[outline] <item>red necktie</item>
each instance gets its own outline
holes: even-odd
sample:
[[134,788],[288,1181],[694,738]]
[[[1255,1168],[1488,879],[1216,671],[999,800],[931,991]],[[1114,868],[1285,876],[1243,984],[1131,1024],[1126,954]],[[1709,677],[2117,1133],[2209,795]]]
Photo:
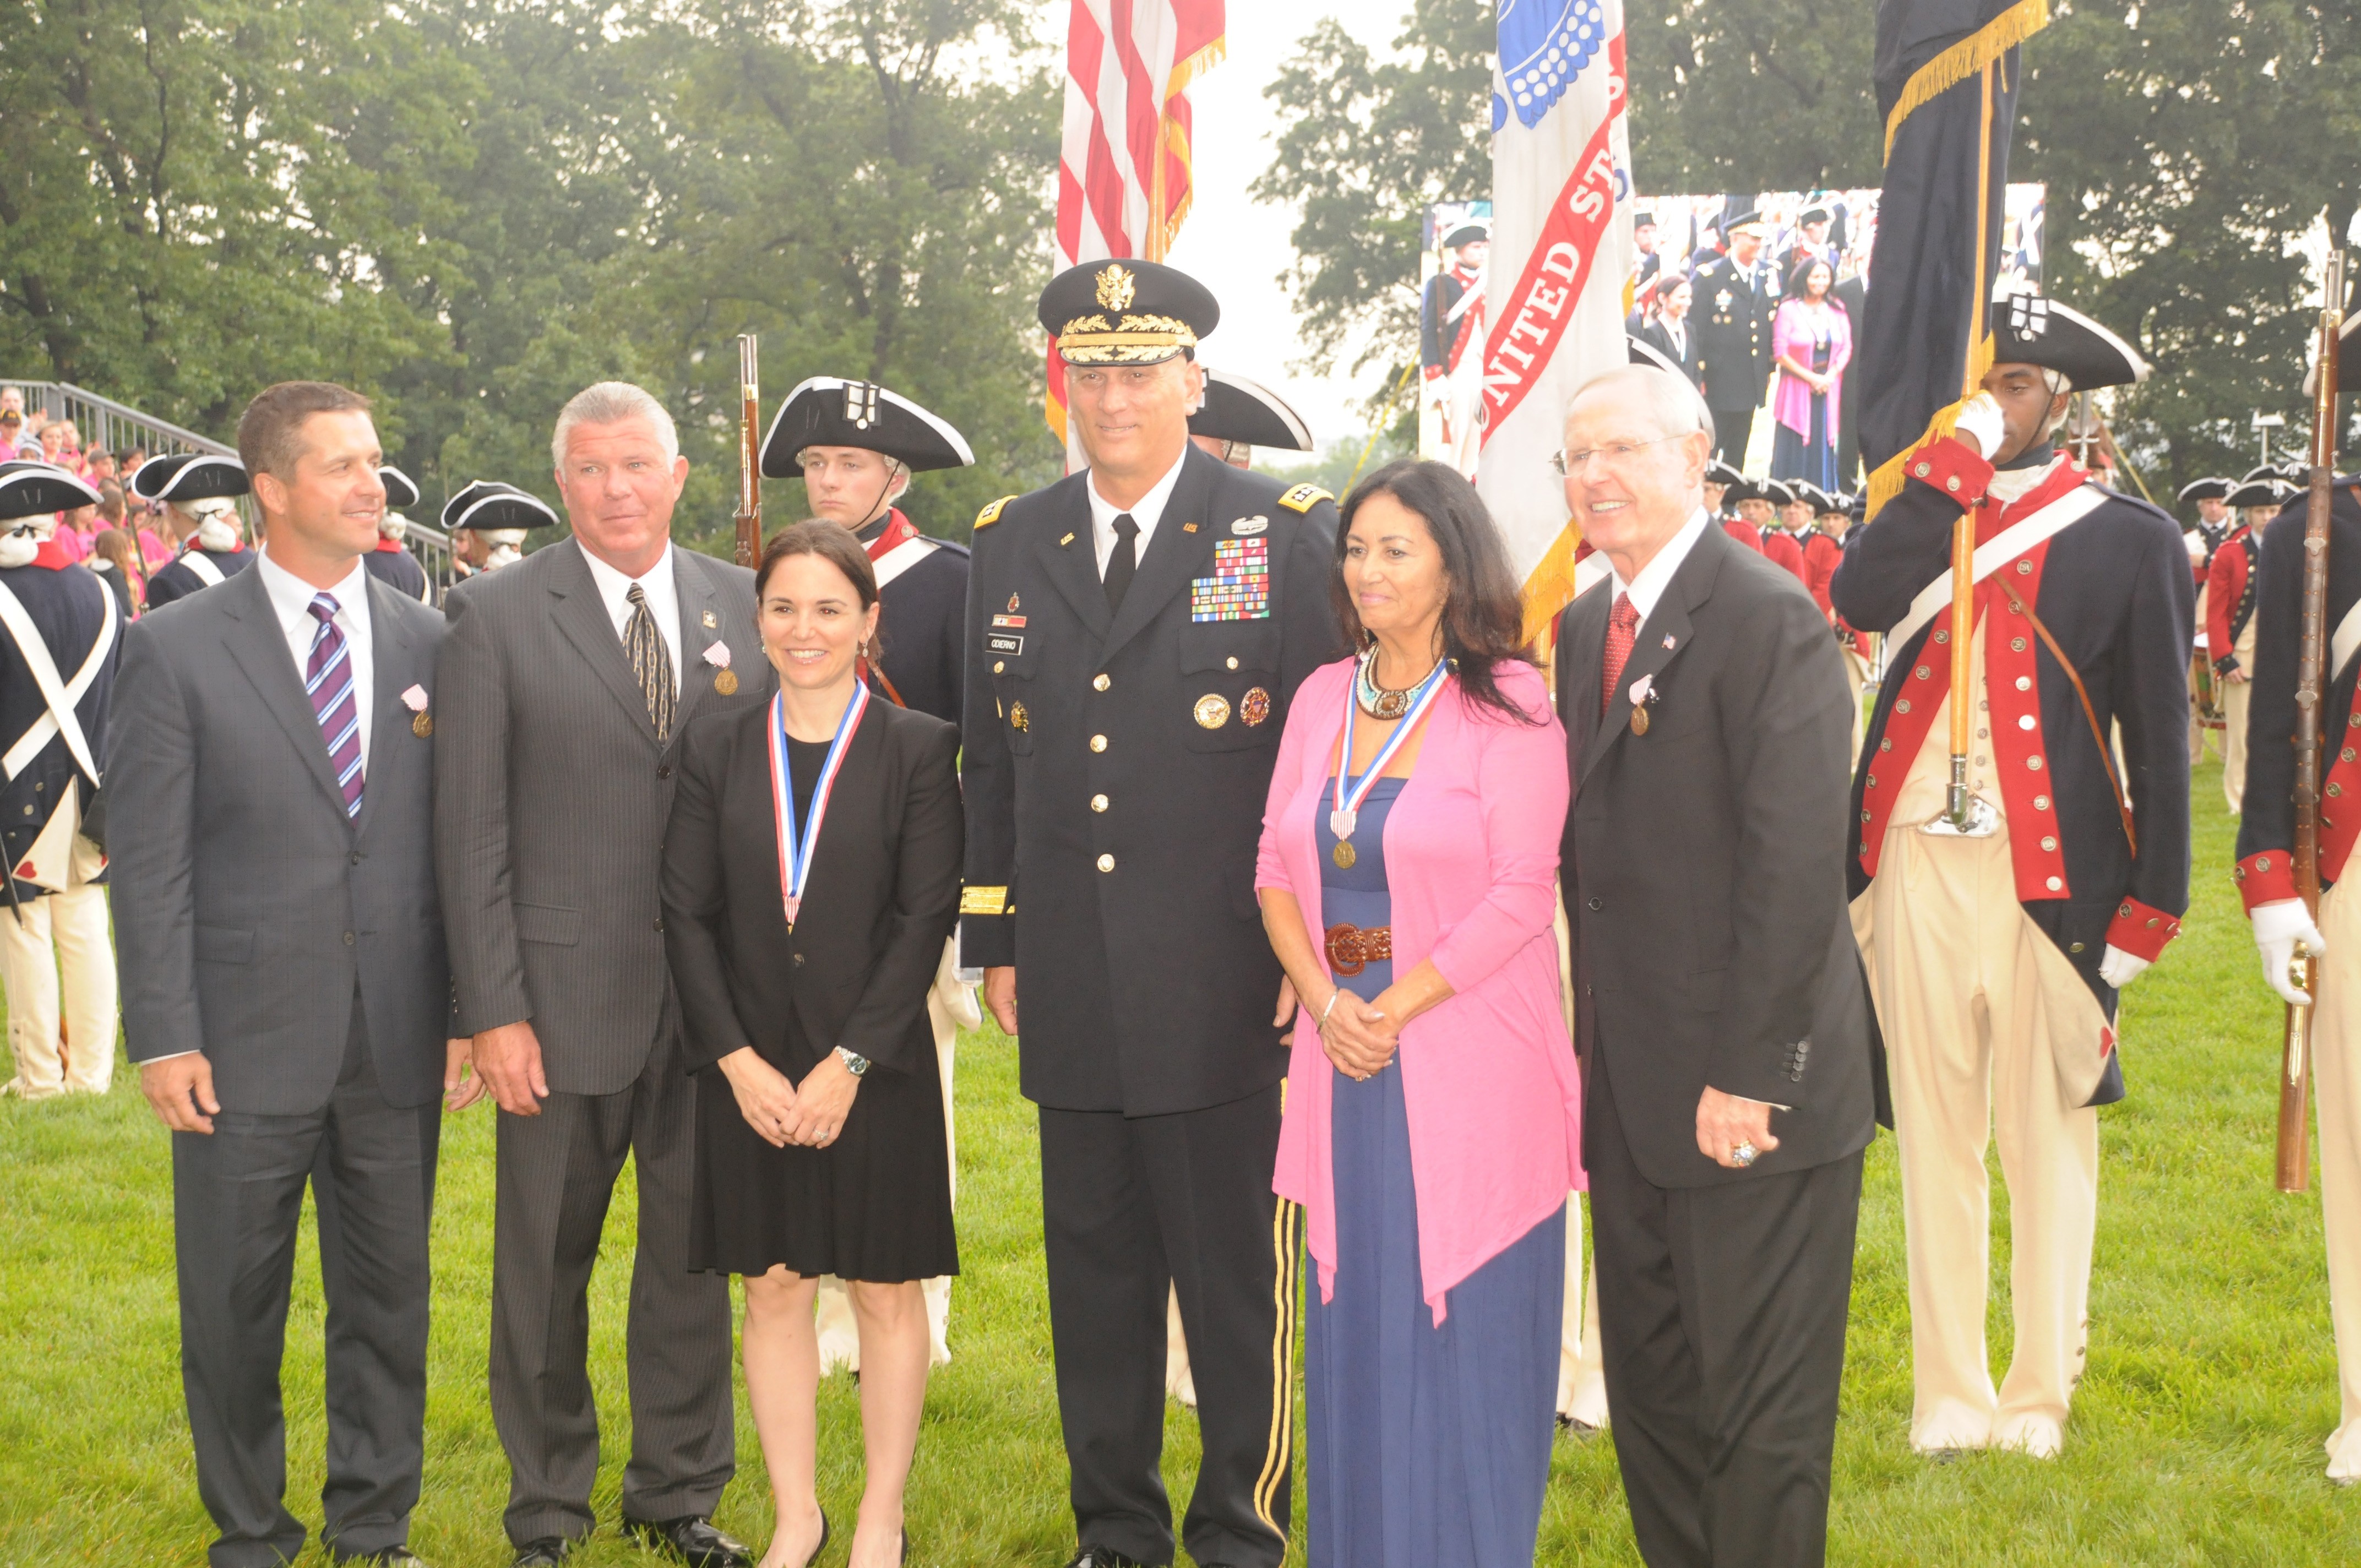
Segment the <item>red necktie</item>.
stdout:
[[1611,609],[1604,646],[1601,704],[1602,714],[1611,706],[1615,690],[1633,649],[1640,617],[1627,594],[1618,594]]

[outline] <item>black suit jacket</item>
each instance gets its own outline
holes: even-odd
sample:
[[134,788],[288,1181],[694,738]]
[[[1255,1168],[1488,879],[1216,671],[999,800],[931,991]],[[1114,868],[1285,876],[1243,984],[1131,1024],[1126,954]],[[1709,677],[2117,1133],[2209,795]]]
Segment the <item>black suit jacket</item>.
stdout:
[[[957,914],[963,839],[956,727],[916,710],[873,699],[850,743],[830,793],[796,924],[785,923],[768,747],[769,703],[706,715],[690,725],[684,740],[662,868],[664,943],[684,1023],[683,1060],[692,1071],[747,1046],[798,1080],[824,1053],[842,1045],[889,1072],[936,1071],[926,1000]],[[801,1020],[807,1056],[796,1060],[789,1050],[789,1010]]]
[[[971,578],[964,764],[969,837],[961,949],[966,964],[1017,966],[1023,1093],[1052,1108],[1159,1115],[1228,1103],[1277,1083],[1287,1065],[1271,1016],[1282,974],[1263,931],[1253,883],[1263,807],[1290,697],[1304,676],[1340,651],[1329,596],[1336,510],[1325,492],[1233,468],[1192,446],[1118,614],[1110,614],[1096,562],[1084,473],[1008,502],[975,533]],[[1249,620],[1195,620],[1193,582],[1213,577],[1219,546],[1259,543],[1268,564],[1268,607]]]
[[1678,365],[1692,382],[1703,389],[1698,334],[1693,315],[1682,322],[1682,343],[1676,348],[1667,324],[1660,318],[1649,320],[1641,329],[1640,334],[1644,341]]
[[[1559,712],[1568,735],[1575,795],[1562,851],[1562,884],[1576,938],[1578,1040],[1587,1069],[1604,1060],[1627,1139],[1643,1176],[1661,1188],[1695,1188],[1826,1164],[1864,1147],[1873,1134],[1879,1046],[1845,895],[1846,791],[1854,698],[1820,611],[1795,577],[1708,524],[1646,620],[1604,718],[1598,708],[1612,580],[1594,586],[1564,612],[1557,654]],[[1793,1108],[1772,1116],[1780,1145],[1746,1171],[1726,1170],[1697,1148],[1696,1111],[1705,1087]],[[1647,734],[1631,732],[1631,685],[1645,675],[1654,687]]]

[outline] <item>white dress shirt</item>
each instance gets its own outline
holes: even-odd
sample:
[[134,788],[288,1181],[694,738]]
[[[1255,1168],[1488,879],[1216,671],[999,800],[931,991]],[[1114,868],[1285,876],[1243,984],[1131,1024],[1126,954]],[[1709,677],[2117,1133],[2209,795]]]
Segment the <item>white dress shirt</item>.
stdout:
[[641,577],[631,578],[585,547],[582,552],[620,641],[623,637],[634,610],[627,597],[634,583],[643,590],[645,600],[668,652],[675,697],[679,695],[685,679],[680,636],[678,600],[674,566],[674,548],[668,541],[658,563]]
[[1672,355],[1676,363],[1686,357],[1686,330],[1685,322],[1664,317],[1662,323],[1672,346]]
[[368,598],[368,574],[357,556],[348,576],[334,587],[321,591],[278,565],[266,548],[259,552],[255,565],[292,657],[299,682],[305,676],[320,623],[309,611],[314,595],[324,590],[338,605],[333,620],[344,637],[352,677],[364,785],[366,791],[374,693],[372,643]]
[[1610,563],[1609,571],[1614,595],[1628,596],[1639,615],[1642,630],[1670,582],[1708,526],[1708,515],[1701,506],[1682,527],[1637,574],[1627,585]]
[[1138,501],[1127,508],[1119,508],[1104,499],[1096,488],[1094,473],[1086,479],[1086,490],[1092,512],[1093,542],[1099,573],[1104,581],[1117,539],[1114,526],[1116,517],[1128,513],[1139,529],[1135,543],[1135,565],[1145,558],[1149,540],[1174,489],[1187,458],[1189,444],[1184,442],[1180,455],[1162,477]]

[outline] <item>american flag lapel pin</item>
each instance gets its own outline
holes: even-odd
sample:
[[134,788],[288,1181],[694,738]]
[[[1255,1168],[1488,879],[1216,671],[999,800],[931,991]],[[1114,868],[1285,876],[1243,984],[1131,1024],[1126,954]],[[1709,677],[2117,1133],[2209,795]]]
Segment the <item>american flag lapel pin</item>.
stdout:
[[1666,634],[1663,640],[1663,647],[1669,652],[1675,646],[1675,637],[1672,634]]

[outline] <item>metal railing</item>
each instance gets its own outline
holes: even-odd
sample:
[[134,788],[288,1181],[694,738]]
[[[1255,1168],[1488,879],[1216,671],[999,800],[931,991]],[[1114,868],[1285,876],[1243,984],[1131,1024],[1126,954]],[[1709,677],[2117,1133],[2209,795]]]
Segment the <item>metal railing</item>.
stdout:
[[[137,447],[151,457],[190,451],[235,457],[236,449],[74,385],[61,382],[0,378],[0,387],[21,389],[29,413],[37,411],[49,422],[71,421],[86,450],[101,449],[118,455]],[[447,535],[433,527],[410,521],[404,536],[432,585],[434,601],[439,604],[453,577],[451,543]],[[256,520],[249,504],[240,503],[251,532]]]

